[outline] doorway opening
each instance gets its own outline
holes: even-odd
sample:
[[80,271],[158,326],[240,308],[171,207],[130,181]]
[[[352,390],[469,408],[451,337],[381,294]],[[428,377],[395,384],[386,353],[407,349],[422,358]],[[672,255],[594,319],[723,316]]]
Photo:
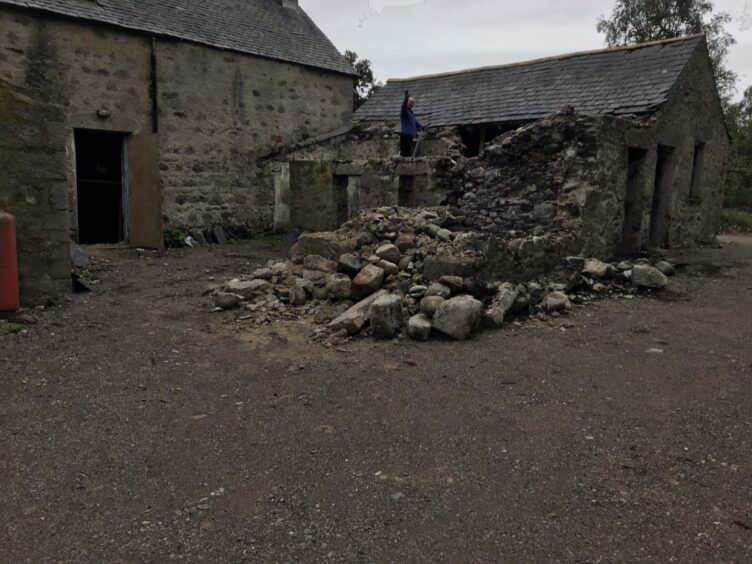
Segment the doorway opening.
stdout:
[[398,207],[412,207],[414,204],[415,176],[401,175],[398,182]]
[[666,247],[668,243],[670,213],[671,191],[674,179],[675,159],[675,148],[670,146],[658,145],[654,191],[653,196],[653,204],[651,212],[650,245],[654,247]]
[[345,175],[335,175],[333,184],[334,192],[334,218],[335,228],[338,228],[349,220],[350,210],[348,192],[349,177]]
[[628,169],[627,188],[624,203],[624,214],[622,234],[622,255],[636,255],[641,249],[641,237],[643,218],[643,172],[647,150],[629,147],[628,152]]
[[127,202],[125,174],[125,136],[119,133],[85,130],[74,130],[76,161],[78,240],[79,244],[114,244],[127,240]]

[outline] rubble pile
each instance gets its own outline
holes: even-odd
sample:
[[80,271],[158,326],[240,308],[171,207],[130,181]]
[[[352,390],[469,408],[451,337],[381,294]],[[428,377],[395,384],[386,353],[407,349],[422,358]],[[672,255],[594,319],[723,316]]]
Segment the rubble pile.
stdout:
[[611,264],[579,257],[568,257],[558,270],[522,284],[495,280],[495,274],[489,265],[503,263],[494,255],[520,251],[519,246],[497,241],[493,236],[465,230],[463,217],[451,208],[381,208],[360,214],[337,231],[302,235],[290,251],[290,259],[270,262],[265,267],[210,290],[217,311],[244,308],[244,315],[238,319],[256,325],[263,325],[279,320],[311,318],[320,326],[314,334],[325,338],[333,334],[343,337],[369,332],[374,338],[387,339],[405,335],[415,340],[425,341],[436,335],[463,341],[482,327],[499,329],[514,316],[560,316],[577,304],[584,304],[601,296],[616,295],[631,299],[642,289],[656,290],[665,288],[675,268],[665,261],[652,266],[647,259]]

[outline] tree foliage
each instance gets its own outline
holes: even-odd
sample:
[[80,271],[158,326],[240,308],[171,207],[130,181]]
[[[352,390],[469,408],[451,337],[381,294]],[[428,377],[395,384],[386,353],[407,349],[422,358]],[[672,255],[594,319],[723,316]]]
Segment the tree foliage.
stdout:
[[752,210],[752,85],[746,90],[743,98],[740,102],[730,105],[727,115],[727,121],[732,139],[731,152],[729,160],[725,204],[730,207],[746,208]]
[[707,41],[716,81],[723,104],[727,108],[736,90],[737,75],[726,66],[726,59],[730,46],[736,43],[734,37],[726,31],[726,27],[731,21],[731,16],[725,12],[715,12],[713,2],[706,0],[617,0],[610,18],[601,17],[598,22],[597,30],[605,35],[608,46],[626,45],[650,41],[669,39],[686,35],[705,34]]
[[346,50],[344,54],[345,59],[352,65],[357,74],[357,79],[353,89],[353,109],[356,110],[368,100],[382,85],[381,83],[376,80],[372,68],[370,59],[359,59],[358,55],[354,51]]

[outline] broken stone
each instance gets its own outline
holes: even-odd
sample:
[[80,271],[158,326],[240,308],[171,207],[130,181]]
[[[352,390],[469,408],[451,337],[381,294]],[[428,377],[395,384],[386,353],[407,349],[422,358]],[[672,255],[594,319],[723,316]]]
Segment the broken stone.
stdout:
[[443,284],[439,283],[433,283],[427,288],[426,296],[439,296],[447,300],[452,294],[451,289]]
[[375,264],[384,270],[386,276],[395,275],[400,272],[400,268],[395,264],[385,260],[380,260]]
[[270,281],[276,275],[275,271],[271,268],[264,268],[256,270],[252,273],[251,278],[256,279]]
[[234,280],[227,284],[226,291],[230,293],[240,295],[244,300],[249,300],[269,290],[271,287],[268,281],[259,279],[255,279],[250,281],[242,281]]
[[667,287],[668,283],[668,278],[660,271],[658,269],[648,265],[642,264],[638,264],[633,267],[631,280],[637,287],[652,289],[663,289]]
[[463,287],[464,281],[462,277],[454,276],[442,276],[438,282],[449,288],[453,294],[457,294],[463,291]]
[[441,228],[437,233],[435,237],[441,241],[448,242],[452,241],[454,238],[454,234],[449,230],[445,228]]
[[420,299],[425,296],[427,291],[427,287],[423,285],[414,285],[409,289],[408,294],[411,298]]
[[582,270],[582,273],[587,276],[600,279],[605,278],[612,274],[614,267],[597,259],[587,259]]
[[346,331],[348,335],[354,335],[361,331],[370,318],[370,309],[375,300],[384,295],[389,295],[386,290],[381,290],[364,299],[353,306],[336,318],[329,324],[329,328],[336,332],[342,330]]
[[552,292],[544,299],[544,308],[550,313],[558,312],[571,309],[571,303],[568,296],[562,292],[555,291],[557,292]]
[[400,297],[392,294],[384,294],[376,299],[373,303],[370,310],[371,331],[373,336],[380,339],[385,339],[392,338],[403,324],[403,312],[402,301]]
[[402,255],[399,250],[395,245],[391,244],[386,244],[379,247],[376,251],[376,255],[380,258],[394,264],[398,264],[402,258]]
[[443,334],[456,340],[466,340],[479,325],[483,306],[481,302],[468,295],[463,295],[448,300],[442,304],[436,312],[433,319],[433,327]]
[[414,340],[419,341],[428,341],[430,338],[432,330],[432,324],[430,318],[423,314],[419,314],[410,318],[408,322],[407,331],[408,335]]
[[655,268],[659,270],[663,274],[668,277],[674,276],[676,273],[676,268],[670,263],[666,261],[660,261],[655,264]]
[[229,293],[225,292],[219,292],[214,297],[214,305],[219,308],[223,310],[227,310],[234,309],[239,307],[242,301],[242,297],[236,294]]
[[326,272],[318,270],[305,269],[303,272],[303,277],[304,279],[314,283],[324,284],[327,276]]
[[358,274],[352,282],[352,294],[354,298],[361,299],[375,292],[381,287],[385,273],[383,269],[374,265],[366,265]]
[[337,262],[324,258],[318,255],[309,255],[305,257],[303,262],[304,268],[311,270],[329,273],[334,273],[337,269]]
[[431,318],[432,318],[440,306],[446,301],[444,297],[433,295],[435,296],[428,296],[424,298],[420,301],[420,312]]
[[351,277],[355,277],[359,273],[363,266],[363,263],[359,255],[347,253],[340,256],[337,265],[337,271]]
[[354,252],[356,247],[356,242],[354,238],[349,238],[337,232],[326,232],[322,233],[309,233],[301,235],[289,251],[289,257],[300,256],[317,255],[329,260],[336,261],[342,254]]
[[199,246],[207,246],[208,242],[203,232],[198,229],[190,230],[190,234],[198,245]]
[[507,316],[514,306],[519,294],[518,290],[512,283],[504,283],[499,288],[491,304],[485,311],[483,315],[483,322],[486,327],[494,329],[501,328],[506,320]]
[[211,231],[214,239],[217,244],[223,245],[227,242],[227,238],[224,229],[220,226],[214,226]]
[[332,300],[346,300],[350,298],[352,289],[351,288],[352,284],[350,278],[346,274],[336,273],[337,274],[332,274],[327,277],[326,290],[327,296]]
[[312,284],[308,281],[296,278],[290,289],[290,305],[295,306],[301,306],[306,304],[313,289]]

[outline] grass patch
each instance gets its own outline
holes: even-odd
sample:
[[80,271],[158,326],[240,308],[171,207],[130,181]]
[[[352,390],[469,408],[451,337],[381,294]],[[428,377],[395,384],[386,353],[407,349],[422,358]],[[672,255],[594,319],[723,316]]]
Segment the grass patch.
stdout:
[[722,210],[722,230],[726,232],[731,232],[752,233],[752,210],[732,208],[727,208]]

